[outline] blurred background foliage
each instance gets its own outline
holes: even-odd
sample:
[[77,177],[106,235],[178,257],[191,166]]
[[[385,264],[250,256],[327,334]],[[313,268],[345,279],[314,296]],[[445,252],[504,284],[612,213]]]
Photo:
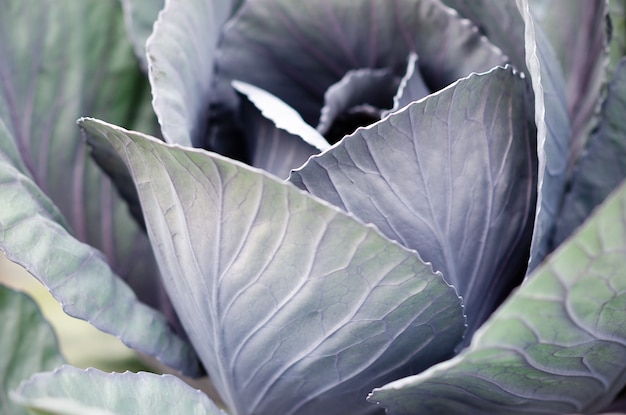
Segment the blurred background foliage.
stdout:
[[123,345],[117,337],[100,331],[87,322],[71,317],[64,313],[59,303],[55,300],[44,286],[22,268],[6,259],[5,255],[0,254],[0,283],[29,294],[38,304],[44,316],[51,324],[55,330],[61,351],[69,364],[81,368],[94,367],[106,371],[122,372],[126,370],[135,371],[152,371],[137,353]]

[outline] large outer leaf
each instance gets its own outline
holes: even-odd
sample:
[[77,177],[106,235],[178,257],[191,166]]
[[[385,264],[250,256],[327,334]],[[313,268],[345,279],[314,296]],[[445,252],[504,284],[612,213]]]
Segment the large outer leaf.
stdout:
[[525,83],[513,69],[496,68],[487,74],[470,76],[370,127],[358,130],[328,151],[313,157],[300,169],[293,172],[289,179],[297,186],[342,208],[368,223],[373,223],[388,237],[417,252],[448,280],[463,298],[470,334],[484,321],[525,273],[535,199],[536,165],[534,150],[534,130],[527,120]]
[[2,326],[2,334],[0,338],[0,398],[0,412],[4,415],[24,415],[28,412],[9,401],[8,393],[33,374],[40,371],[50,370],[63,364],[64,362],[57,345],[55,335],[52,329],[42,316],[36,304],[26,295],[12,290],[0,284],[0,319]]
[[[114,188],[87,154],[75,121],[81,115],[90,114],[150,132],[156,125],[149,101],[148,83],[138,66],[125,32],[121,7],[116,0],[7,0],[0,15],[0,99],[0,116],[5,122],[9,132],[3,132],[3,139],[13,141],[20,154],[11,157],[11,163],[3,166],[12,186],[2,187],[2,214],[0,247],[10,259],[24,266],[53,291],[56,298],[72,310],[71,314],[84,319],[107,322],[100,329],[133,339],[125,340],[147,352],[166,348],[150,344],[145,334],[124,327],[127,320],[105,315],[115,312],[98,308],[105,303],[111,305],[112,290],[85,291],[96,286],[95,275],[87,277],[76,268],[76,281],[72,278],[71,265],[89,261],[107,278],[115,277],[99,254],[87,247],[69,248],[79,245],[68,233],[102,251],[111,267],[135,290],[140,300],[154,307],[162,307],[164,294],[159,281],[158,271],[147,237],[131,216]],[[83,300],[79,302],[55,290],[56,282],[66,278],[69,286],[81,287],[91,304]],[[67,222],[56,212],[39,217],[41,193],[30,181],[30,177],[56,204]],[[26,248],[25,241],[41,238],[44,230],[58,239],[58,246],[51,245],[40,251]],[[129,301],[122,308],[135,307],[136,298],[129,291],[122,303]],[[20,222],[41,223],[41,227],[8,228]],[[29,192],[18,193],[26,179]],[[120,283],[106,280],[100,283],[118,287]],[[164,357],[169,363],[175,363],[179,358]],[[57,268],[50,266],[49,261],[58,261]],[[162,327],[157,331],[163,335],[169,331]],[[61,266],[64,260],[69,264],[65,271]],[[50,220],[63,224],[63,228],[54,224]],[[22,162],[14,162],[21,156]]]
[[106,373],[92,368],[84,370],[68,366],[64,366],[52,372],[37,374],[22,384],[12,397],[25,407],[43,414],[74,415],[138,415],[169,414],[226,415],[202,392],[191,387],[175,376],[146,373]]
[[[112,267],[136,289],[140,298],[154,306],[158,306],[158,272],[146,237],[135,223],[110,183],[87,156],[80,134],[74,123],[79,116],[89,114],[151,132],[153,124],[146,81],[138,68],[125,35],[120,5],[114,0],[76,1],[8,0],[0,17],[0,50],[3,57],[0,61],[0,114],[15,139],[25,166],[39,187],[48,194],[64,215],[77,238],[103,251]],[[3,242],[4,248],[10,251],[10,247]]]
[[557,231],[555,237],[555,243],[559,244],[569,236],[586,218],[597,205],[601,204],[604,200],[619,184],[626,176],[626,142],[625,138],[626,130],[626,58],[621,63],[616,69],[610,85],[607,98],[603,106],[603,111],[598,129],[591,138],[585,153],[572,178],[571,189],[564,202],[557,226]]
[[492,317],[476,334],[471,346],[454,359],[436,366],[416,376],[394,382],[373,392],[370,399],[381,403],[392,414],[434,413],[457,414],[530,414],[594,413],[609,404],[626,383],[626,181],[619,189],[568,242],[564,243]]
[[571,131],[571,126],[568,118],[565,83],[559,63],[544,33],[536,27],[530,12],[528,0],[515,0],[525,23],[525,39],[526,61],[535,96],[535,121],[537,128],[538,182],[538,197],[529,264],[529,273],[540,264],[553,247],[551,243],[555,229],[557,217],[564,193],[567,176],[567,164]]
[[217,387],[235,414],[363,414],[379,410],[365,401],[364,390],[403,373],[416,373],[449,355],[464,331],[461,304],[453,289],[412,251],[404,249],[345,213],[257,170],[210,153],[170,146],[94,120],[89,127],[108,139],[130,166],[141,197],[150,234],[177,311]]
[[231,0],[168,0],[154,27],[153,35],[148,39],[147,50],[150,80],[153,96],[153,106],[159,120],[164,137],[167,142],[190,146],[201,146],[204,142],[206,134],[209,104],[212,98],[214,64],[218,39],[223,25],[231,13],[233,5]]
[[335,0],[296,2],[289,0],[259,0],[246,3],[225,31],[218,59],[218,75],[224,85],[235,79],[251,83],[277,96],[295,108],[309,124],[315,125],[319,118],[327,88],[338,81],[351,69],[372,68],[392,68],[400,77],[404,74],[407,57],[412,50],[418,54],[423,75],[432,89],[439,89],[472,72],[482,72],[504,63],[505,59],[501,52],[482,37],[472,24],[435,0],[355,0],[351,1]]
[[534,11],[541,7],[538,20],[555,50],[564,71],[567,91],[567,106],[573,133],[570,146],[569,157],[570,166],[577,162],[588,138],[591,130],[595,126],[596,118],[602,100],[601,91],[605,86],[605,78],[608,61],[608,29],[607,25],[608,5],[606,0],[531,0],[530,4]]
[[25,173],[12,162],[19,158],[13,139],[0,119],[0,240],[1,248],[9,259],[17,260],[32,274],[38,277],[61,303],[68,314],[88,321],[101,330],[118,335],[125,344],[145,353],[153,355],[167,364],[181,369],[185,372],[195,374],[199,373],[197,360],[191,347],[174,334],[161,314],[139,302],[130,288],[112,272],[101,253],[71,236],[63,225],[63,219],[56,207]]

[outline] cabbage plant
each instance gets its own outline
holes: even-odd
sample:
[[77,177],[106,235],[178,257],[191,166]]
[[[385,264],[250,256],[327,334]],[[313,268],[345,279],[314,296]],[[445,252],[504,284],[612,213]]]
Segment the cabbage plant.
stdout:
[[0,250],[43,283],[68,313],[120,338],[125,344],[189,377],[208,376],[217,393],[209,397],[173,375],[103,372],[64,365],[50,329],[27,297],[0,286],[0,312],[3,316],[0,401],[3,413],[113,414],[180,413],[251,415],[274,414],[558,414],[626,411],[622,390],[626,383],[626,251],[626,90],[624,4],[618,1],[564,0],[165,0],[0,0]]

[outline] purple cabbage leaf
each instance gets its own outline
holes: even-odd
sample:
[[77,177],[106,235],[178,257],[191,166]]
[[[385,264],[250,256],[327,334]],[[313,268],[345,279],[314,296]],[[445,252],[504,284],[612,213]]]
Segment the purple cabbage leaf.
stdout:
[[142,411],[245,415],[284,414],[547,414],[608,412],[623,409],[626,366],[625,200],[624,107],[624,14],[618,2],[574,0],[312,0],[103,0],[74,7],[43,1],[36,8],[11,0],[0,22],[0,85],[0,250],[37,276],[71,312],[116,335],[135,348],[193,376],[208,373],[219,395],[209,398],[169,376],[107,373],[64,367],[36,375],[8,392],[14,405],[46,412],[133,414]]

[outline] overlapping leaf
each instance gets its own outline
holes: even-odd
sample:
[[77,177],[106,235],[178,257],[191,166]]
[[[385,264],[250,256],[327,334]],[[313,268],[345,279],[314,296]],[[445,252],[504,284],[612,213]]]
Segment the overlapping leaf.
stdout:
[[16,292],[0,284],[0,321],[2,321],[2,336],[0,336],[0,383],[0,412],[5,415],[27,415],[26,411],[13,403],[9,398],[9,392],[18,387],[19,383],[40,371],[51,370],[63,364],[64,360],[60,353],[53,330],[42,316],[36,304],[25,294]]
[[605,86],[605,78],[608,61],[608,41],[609,31],[607,25],[608,6],[606,1],[566,0],[530,0],[535,10],[542,5],[541,15],[537,20],[544,30],[558,57],[564,72],[566,84],[568,114],[572,123],[572,136],[569,153],[570,172],[572,166],[577,163],[588,139],[591,129],[595,127],[596,119],[602,99],[602,90]]
[[4,57],[0,62],[0,115],[14,138],[26,168],[37,184],[59,207],[77,238],[103,251],[112,267],[136,287],[141,299],[156,306],[158,279],[156,267],[147,240],[132,218],[107,179],[102,176],[97,167],[87,156],[80,134],[73,123],[80,115],[94,115],[148,132],[153,130],[147,83],[138,68],[127,41],[120,7],[114,0],[81,2],[77,7],[73,2],[31,1],[9,1],[0,18],[0,49]]
[[155,25],[153,35],[148,39],[147,50],[150,79],[153,96],[153,105],[161,126],[164,138],[167,142],[190,146],[202,146],[206,140],[208,114],[214,83],[213,74],[218,41],[224,22],[230,17],[234,2],[230,0],[175,0],[167,2]]
[[626,58],[616,69],[609,88],[607,99],[604,105],[599,127],[595,134],[591,138],[588,147],[573,176],[570,191],[565,199],[559,219],[555,239],[557,245],[562,242],[581,224],[597,205],[601,204],[604,200],[619,184],[626,176],[626,141],[624,137],[626,129],[626,120],[624,116],[626,112]]
[[326,92],[317,129],[332,142],[338,141],[346,135],[351,133],[359,126],[366,125],[379,120],[382,110],[391,108],[393,104],[393,98],[398,88],[400,80],[388,67],[384,69],[358,69],[348,71],[340,81],[330,86]]
[[144,206],[148,229],[176,307],[197,350],[225,400],[236,414],[363,414],[378,410],[363,400],[367,388],[406,373],[415,373],[449,356],[465,330],[461,304],[453,289],[412,251],[408,251],[347,214],[261,172],[211,153],[170,146],[94,120],[83,125],[109,140],[130,166]]
[[129,346],[158,358],[165,363],[178,368],[187,373],[199,373],[198,364],[194,353],[190,346],[175,335],[162,315],[138,301],[131,289],[113,273],[101,254],[90,246],[80,242],[69,234],[57,209],[28,176],[8,162],[16,152],[12,138],[0,120],[0,207],[0,238],[7,257],[17,261],[46,285],[61,303],[68,314],[88,321],[105,332],[117,334]]
[[311,126],[302,120],[301,116],[291,107],[280,99],[265,91],[255,86],[238,81],[233,81],[233,88],[238,92],[246,97],[267,119],[272,121],[276,126],[292,134],[300,136],[302,140],[321,151],[331,147],[320,133]]
[[105,373],[93,368],[84,370],[69,366],[65,366],[51,372],[39,373],[20,385],[19,389],[12,395],[14,400],[24,407],[41,414],[76,415],[116,415],[161,414],[166,413],[192,415],[226,415],[202,392],[191,387],[175,376],[146,373]]
[[[167,339],[172,333],[161,316],[141,304],[126,284],[112,273],[110,266],[134,288],[142,301],[158,308],[164,296],[159,281],[157,268],[146,236],[135,222],[111,184],[88,157],[75,121],[81,114],[93,114],[150,132],[155,126],[148,95],[148,84],[138,67],[125,33],[120,5],[115,1],[10,1],[5,3],[0,20],[0,117],[4,122],[0,128],[2,185],[0,189],[0,249],[12,260],[22,265],[49,288],[70,314],[91,321],[102,330],[120,335],[126,343],[148,353],[164,353],[163,360],[190,370],[195,364],[190,347],[177,338]],[[75,237],[103,251],[107,259],[94,249],[79,242]],[[158,340],[148,339],[152,333]]]
[[[572,132],[571,126],[568,116],[566,85],[562,69],[552,47],[542,30],[533,21],[528,0],[503,0],[499,1],[481,0],[474,0],[470,2],[457,0],[443,0],[446,4],[454,8],[463,16],[475,22],[483,33],[497,46],[501,48],[518,69],[530,75],[535,96],[535,120],[537,127],[537,151],[539,160],[538,199],[529,267],[529,272],[537,266],[553,248],[552,243],[556,221],[565,188],[568,170],[568,154]],[[518,13],[514,12],[517,5]]]
[[512,415],[533,413],[548,414],[579,413],[595,413],[606,407],[626,384],[626,277],[626,183],[624,183],[574,236],[562,245],[492,317],[476,334],[471,346],[454,359],[433,367],[419,375],[394,382],[373,392],[370,399],[381,403],[391,414],[427,413],[464,414],[471,413]]
[[[239,114],[241,123],[246,126],[244,133],[247,145],[249,163],[253,166],[264,170],[278,177],[285,179],[289,176],[291,170],[300,166],[312,155],[316,154],[320,151],[309,142],[329,146],[322,136],[312,127],[304,122],[295,111],[273,96],[269,99],[262,100],[269,94],[250,85],[238,83],[238,88],[243,92],[247,92],[248,96],[242,93],[242,100]],[[276,118],[276,123],[266,116],[258,106],[272,109],[272,113]],[[309,138],[308,143],[303,137]],[[251,102],[252,98],[256,103]]]
[[567,110],[567,101],[565,83],[560,65],[549,42],[540,28],[536,28],[529,7],[528,0],[515,0],[525,24],[525,39],[526,61],[535,96],[535,121],[537,128],[538,190],[537,210],[535,218],[529,265],[529,273],[540,264],[553,247],[551,242],[555,231],[556,222],[566,185],[569,145],[572,132]]
[[513,69],[495,68],[487,74],[473,75],[394,114],[377,124],[358,130],[328,151],[313,157],[302,168],[291,173],[290,182],[352,213],[367,223],[373,223],[388,237],[417,252],[447,279],[464,299],[470,334],[484,321],[525,271],[534,207],[536,179],[535,174],[534,131],[527,121],[525,83]]
[[391,111],[392,112],[399,110],[414,101],[420,100],[430,94],[430,91],[423,79],[420,72],[418,62],[418,55],[411,53],[408,60],[406,72],[402,79],[394,97],[393,104]]
[[164,8],[165,0],[122,0],[125,16],[127,29],[137,57],[140,61],[145,70],[147,69],[146,46],[146,41],[152,33],[154,23],[157,19],[158,13]]
[[234,79],[253,84],[277,96],[296,109],[309,124],[315,125],[319,118],[326,90],[341,79],[349,70],[367,68],[389,68],[400,77],[404,75],[407,57],[411,51],[418,53],[422,74],[433,90],[439,89],[472,72],[485,71],[505,61],[500,51],[479,35],[473,25],[437,1],[396,0],[391,6],[388,0],[362,1],[327,0],[322,2],[294,2],[290,0],[262,0],[247,3],[225,31],[218,61],[218,75],[224,85]]
[[512,64],[520,71],[526,71],[524,29],[524,22],[516,6],[515,0],[442,0],[442,2],[455,10],[463,17],[468,19],[476,25],[481,33],[487,37],[489,41],[498,47],[505,53]]

